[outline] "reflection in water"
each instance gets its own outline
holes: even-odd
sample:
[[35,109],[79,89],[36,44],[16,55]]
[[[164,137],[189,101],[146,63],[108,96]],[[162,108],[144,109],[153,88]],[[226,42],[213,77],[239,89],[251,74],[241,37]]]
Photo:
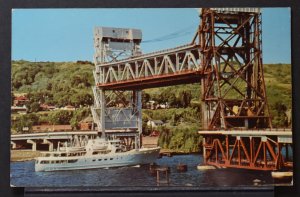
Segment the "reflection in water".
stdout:
[[[34,172],[34,164],[33,160],[28,162],[15,162],[11,164],[11,184],[22,187],[54,187],[77,186],[156,186],[156,177],[151,175],[149,169],[149,165],[144,165],[140,167],[126,167],[106,169],[80,170],[48,172]],[[202,187],[245,186],[252,186],[255,179],[258,179],[262,185],[273,185],[273,180],[270,172],[256,171],[236,169],[221,169],[202,171],[197,170],[197,165],[202,162],[202,156],[194,154],[195,155],[182,155],[157,159],[156,163],[159,165],[169,166],[171,169],[169,186],[198,186]],[[176,167],[179,163],[187,164],[188,168],[188,172],[177,172]]]

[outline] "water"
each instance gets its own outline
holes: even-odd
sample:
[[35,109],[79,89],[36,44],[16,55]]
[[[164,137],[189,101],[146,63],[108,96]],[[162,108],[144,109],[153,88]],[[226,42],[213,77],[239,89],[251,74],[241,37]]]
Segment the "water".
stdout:
[[[104,169],[81,170],[46,172],[34,172],[34,161],[28,161],[26,162],[15,162],[11,163],[11,184],[20,187],[56,187],[79,186],[151,186],[157,186],[156,180],[156,176],[151,176],[149,169],[149,165],[145,165],[138,167],[128,167]],[[253,186],[253,180],[257,179],[261,180],[261,185],[273,185],[273,180],[270,172],[256,171],[237,169],[221,169],[202,171],[197,170],[197,165],[202,162],[202,156],[197,154],[190,155],[181,155],[170,157],[164,157],[155,161],[159,165],[169,166],[171,169],[169,186],[186,186],[209,187],[222,187],[249,186]],[[176,166],[180,163],[188,165],[188,172],[176,172]]]

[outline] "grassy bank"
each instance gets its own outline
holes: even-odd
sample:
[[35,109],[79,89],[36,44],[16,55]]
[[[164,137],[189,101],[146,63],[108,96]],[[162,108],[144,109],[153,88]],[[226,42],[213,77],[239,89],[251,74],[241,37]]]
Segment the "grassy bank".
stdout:
[[160,151],[160,153],[164,154],[171,153],[173,155],[180,155],[193,154],[197,154],[202,153],[202,152],[201,148],[200,150],[196,152],[197,151],[190,151],[192,152],[188,151],[180,150],[168,149],[162,148]]
[[24,150],[11,150],[11,162],[24,161],[28,161],[32,160],[36,157],[42,156],[40,155],[42,154],[38,151]]

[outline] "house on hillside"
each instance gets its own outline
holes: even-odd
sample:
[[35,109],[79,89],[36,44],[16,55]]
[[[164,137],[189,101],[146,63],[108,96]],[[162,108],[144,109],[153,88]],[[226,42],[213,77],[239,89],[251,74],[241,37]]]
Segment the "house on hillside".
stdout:
[[85,118],[79,122],[80,131],[81,130],[83,131],[94,130],[94,122],[92,117],[90,116],[89,116]]
[[159,120],[150,120],[147,122],[147,126],[154,128],[155,128],[159,126],[163,126],[164,125],[163,121]]
[[14,105],[15,106],[23,106],[30,100],[24,95],[20,95],[22,96],[18,96],[14,98],[14,103],[13,101]]
[[40,108],[44,111],[50,111],[58,109],[56,107],[56,106],[45,104],[40,104]]
[[71,125],[35,125],[33,126],[32,127],[32,131],[35,132],[42,132],[63,131],[72,131],[72,129]]
[[24,104],[23,106],[11,106],[11,113],[14,114],[16,113],[21,114],[27,114],[28,109],[27,108]]
[[169,108],[169,104],[167,102],[165,103],[158,103],[155,101],[152,100],[148,102],[145,104],[146,109],[153,109],[151,110],[160,109],[165,109]]
[[74,106],[70,105],[67,105],[64,107],[60,109],[66,110],[73,111],[76,109]]

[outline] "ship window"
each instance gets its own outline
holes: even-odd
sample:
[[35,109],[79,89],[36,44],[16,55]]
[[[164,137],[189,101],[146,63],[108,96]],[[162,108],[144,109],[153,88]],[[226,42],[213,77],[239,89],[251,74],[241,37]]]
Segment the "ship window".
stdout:
[[91,160],[94,162],[97,160],[95,159]]
[[107,158],[103,159],[106,160],[107,160]]
[[98,161],[101,161],[103,159],[98,159]]
[[75,160],[68,160],[68,163],[73,163],[77,162],[77,159],[73,159]]
[[110,160],[113,160],[113,158],[110,158]]
[[50,162],[48,161],[42,161],[39,163],[44,164],[48,164]]

